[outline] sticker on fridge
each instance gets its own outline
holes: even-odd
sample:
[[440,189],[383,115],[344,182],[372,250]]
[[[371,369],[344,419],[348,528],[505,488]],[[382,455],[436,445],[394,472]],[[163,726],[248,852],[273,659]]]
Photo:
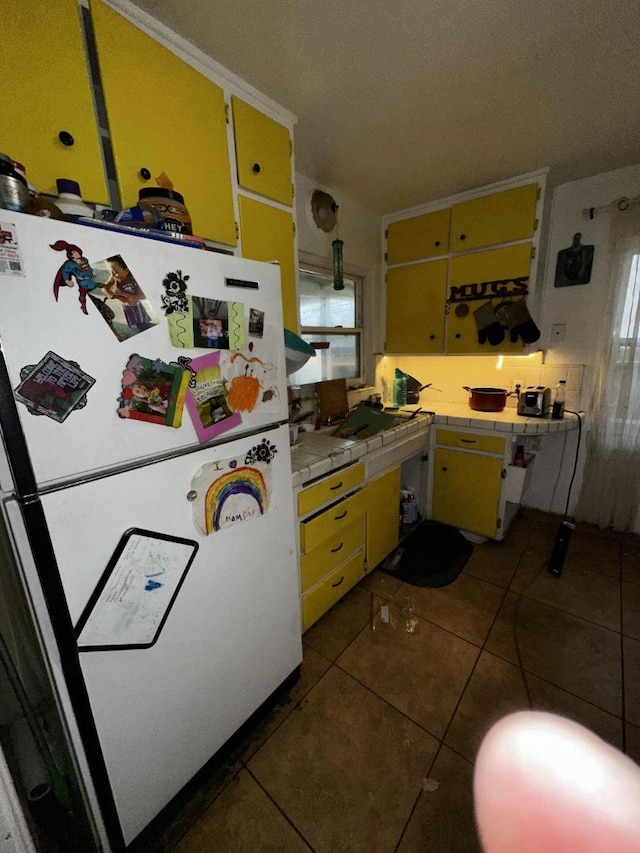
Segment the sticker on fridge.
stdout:
[[118,254],[99,261],[93,264],[93,280],[96,286],[88,291],[87,295],[119,341],[124,341],[158,324],[158,317],[123,256]]
[[87,402],[86,395],[96,380],[83,371],[76,362],[67,360],[50,350],[36,365],[27,365],[20,370],[21,382],[14,391],[15,398],[24,404],[32,414],[46,416],[58,422],[63,422],[73,410],[83,408]]
[[186,404],[200,442],[205,442],[241,423],[241,415],[232,411],[227,398],[227,384],[220,367],[220,352],[213,352],[190,360],[188,370],[193,372],[187,395]]
[[24,276],[24,272],[22,260],[19,248],[16,227],[13,223],[0,221],[0,274],[14,276]]
[[192,500],[194,521],[199,530],[208,535],[217,531],[253,520],[263,515],[272,508],[272,469],[271,462],[278,451],[276,446],[264,438],[244,455],[204,464],[193,479],[188,497]]
[[87,295],[99,286],[94,279],[94,271],[88,259],[84,254],[83,249],[77,245],[71,244],[64,240],[59,240],[50,245],[50,248],[57,252],[65,252],[66,259],[57,271],[54,277],[53,290],[54,297],[57,303],[65,287],[72,288],[77,287],[81,312],[88,316],[87,303]]
[[134,353],[127,362],[122,378],[122,391],[117,412],[121,418],[148,422],[177,428],[181,426],[183,410],[189,381],[189,372],[177,366],[166,363],[159,359],[152,360]]

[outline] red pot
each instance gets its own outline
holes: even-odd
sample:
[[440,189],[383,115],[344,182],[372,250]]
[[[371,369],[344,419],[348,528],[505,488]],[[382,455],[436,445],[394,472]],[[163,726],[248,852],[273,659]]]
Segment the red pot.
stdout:
[[473,410],[489,412],[495,412],[502,411],[506,404],[506,399],[511,393],[504,389],[485,387],[471,388],[467,386],[463,386],[469,393],[469,407]]

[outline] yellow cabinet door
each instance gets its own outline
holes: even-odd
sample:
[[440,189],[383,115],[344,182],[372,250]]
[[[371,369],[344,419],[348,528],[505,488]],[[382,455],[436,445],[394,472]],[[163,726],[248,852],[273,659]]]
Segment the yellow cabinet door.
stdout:
[[391,223],[387,229],[387,264],[391,265],[416,261],[448,254],[449,245],[450,207],[442,210],[432,212]]
[[237,244],[231,182],[224,97],[222,90],[157,42],[98,0],[90,0],[101,75],[121,199],[124,206],[136,205],[140,188],[156,186],[156,177],[164,172],[172,181],[174,189],[183,195],[192,220],[193,233],[229,245]]
[[399,517],[400,467],[398,466],[369,482],[365,490],[367,518],[366,555],[368,571],[372,570],[397,547],[399,540]]
[[236,97],[232,97],[232,102],[238,181],[241,187],[289,206],[292,206],[293,194],[291,168],[291,143],[288,129]]
[[386,353],[435,353],[443,351],[447,269],[447,260],[436,260],[387,270],[386,319]]
[[298,316],[296,282],[296,270],[294,252],[294,232],[293,219],[290,213],[240,195],[239,200],[239,208],[242,254],[246,258],[263,261],[276,261],[280,264],[284,326],[295,333],[298,329]]
[[[527,243],[487,251],[453,257],[450,262],[449,290],[475,284],[479,288],[488,282],[508,282],[502,286],[508,291],[513,291],[515,287],[513,279],[528,277],[531,257],[531,244]],[[519,337],[515,344],[511,342],[509,331],[505,329],[505,338],[503,342],[494,346],[486,341],[481,345],[478,340],[478,329],[473,312],[486,303],[488,299],[465,302],[454,302],[450,304],[447,320],[447,352],[456,354],[469,353],[489,354],[494,353],[522,353],[523,343]],[[501,296],[491,299],[495,308],[506,298]]]
[[525,239],[531,238],[535,230],[535,218],[538,189],[537,184],[533,183],[474,199],[454,205],[451,211],[451,252],[458,252]]
[[1,151],[26,166],[28,179],[43,193],[57,195],[56,178],[67,178],[78,181],[84,200],[108,205],[109,200],[103,167],[102,154],[83,39],[80,12],[76,0],[57,0],[53,3],[42,0],[6,0],[2,6],[2,48],[0,52],[0,75],[2,80],[3,106],[0,122]]
[[458,451],[438,448],[435,452],[433,486],[433,499],[432,516],[434,520],[488,537],[495,537],[497,526],[499,501],[501,485],[502,462],[501,458],[465,453]]

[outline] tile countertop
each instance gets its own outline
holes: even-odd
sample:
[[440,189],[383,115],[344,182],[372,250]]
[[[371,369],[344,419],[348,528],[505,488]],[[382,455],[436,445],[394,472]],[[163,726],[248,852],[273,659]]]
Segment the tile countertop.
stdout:
[[422,431],[426,434],[430,424],[521,434],[544,434],[577,428],[577,418],[567,414],[563,420],[518,416],[515,407],[508,407],[500,412],[480,412],[470,409],[466,403],[438,403],[438,411],[421,413],[414,419],[364,440],[339,439],[326,432],[300,432],[296,444],[291,448],[292,484],[295,487],[357,460],[385,445],[391,444]]
[[[453,402],[437,403],[437,410],[434,415],[433,422],[437,425],[446,425],[460,427],[469,427],[475,430],[486,430],[524,434],[536,434],[540,435],[560,431],[571,430],[577,428],[579,422],[573,414],[566,414],[562,420],[553,420],[548,416],[543,418],[518,416],[515,406],[507,407],[499,412],[482,412],[470,409],[467,403]],[[579,412],[584,422],[585,412]]]

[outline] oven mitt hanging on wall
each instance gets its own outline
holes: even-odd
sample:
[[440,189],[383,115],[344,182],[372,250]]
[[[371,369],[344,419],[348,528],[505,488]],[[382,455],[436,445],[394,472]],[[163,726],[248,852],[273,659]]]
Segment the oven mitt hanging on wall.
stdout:
[[492,303],[490,301],[474,311],[474,317],[476,322],[478,333],[478,341],[481,345],[487,342],[493,346],[499,345],[505,339],[505,333],[497,317]]
[[509,328],[511,342],[515,343],[520,336],[525,344],[529,344],[539,340],[541,333],[533,320],[527,308],[526,299],[504,302],[496,309],[496,313],[501,322]]

